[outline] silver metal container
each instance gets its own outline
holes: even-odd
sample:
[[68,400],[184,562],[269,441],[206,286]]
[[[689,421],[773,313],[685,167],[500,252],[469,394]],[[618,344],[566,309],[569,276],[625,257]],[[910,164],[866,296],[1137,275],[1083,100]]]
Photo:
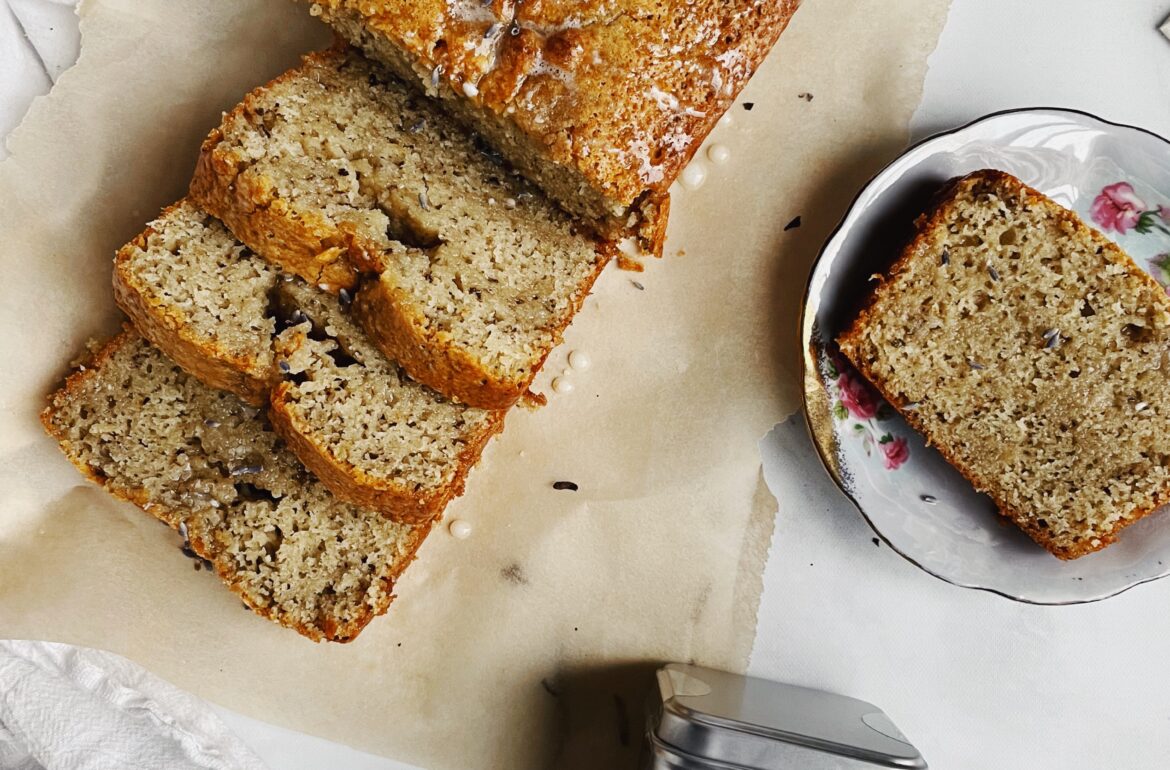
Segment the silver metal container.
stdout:
[[825,692],[683,664],[667,664],[658,670],[656,693],[650,697],[646,756],[643,765],[647,770],[806,770],[871,769],[877,767],[926,769],[923,757],[880,709],[864,701]]

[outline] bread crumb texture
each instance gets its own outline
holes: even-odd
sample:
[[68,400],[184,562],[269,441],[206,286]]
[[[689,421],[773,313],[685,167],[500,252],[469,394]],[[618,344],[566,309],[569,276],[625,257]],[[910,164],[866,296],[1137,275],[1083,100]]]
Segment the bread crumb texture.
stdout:
[[275,426],[302,460],[334,493],[354,503],[375,507],[407,522],[437,517],[449,499],[463,491],[464,478],[488,439],[502,427],[503,414],[454,403],[414,381],[377,349],[349,315],[345,301],[272,267],[234,239],[220,223],[185,200],[166,210],[144,233],[118,254],[115,283],[120,302],[148,338],[195,376],[218,388],[239,378],[218,375],[223,369],[234,370],[259,384],[275,415]]
[[338,501],[300,465],[272,431],[263,414],[228,393],[207,387],[183,371],[130,329],[108,343],[84,369],[72,375],[42,415],[46,427],[79,470],[114,494],[138,504],[153,516],[186,533],[193,551],[211,562],[221,579],[255,611],[314,640],[349,641],[375,616],[385,612],[392,598],[393,580],[409,562],[427,527],[396,524],[378,513]]
[[475,407],[503,408],[518,399],[586,296],[608,256],[561,211],[503,164],[496,155],[439,113],[436,107],[351,49],[336,49],[307,57],[303,65],[250,94],[206,141],[190,194],[201,207],[223,220],[238,238],[262,256],[330,291],[354,287],[364,275],[375,298],[358,304],[358,312],[376,342],[418,380]]
[[1124,527],[1168,501],[1170,482],[1170,305],[1166,293],[1111,242],[1062,207],[1003,172],[979,171],[958,181],[919,225],[919,232],[840,343],[843,352],[913,425],[1030,536],[1060,558],[1075,558],[1110,544]]
[[185,200],[166,211],[137,239],[124,249],[127,274],[138,278],[137,285],[143,288],[157,305],[170,307],[193,337],[215,341],[226,356],[249,363],[249,369],[265,373],[272,368],[272,350],[269,341],[275,330],[275,320],[267,314],[269,294],[277,279],[278,271],[263,260],[252,258],[251,252],[214,219]]

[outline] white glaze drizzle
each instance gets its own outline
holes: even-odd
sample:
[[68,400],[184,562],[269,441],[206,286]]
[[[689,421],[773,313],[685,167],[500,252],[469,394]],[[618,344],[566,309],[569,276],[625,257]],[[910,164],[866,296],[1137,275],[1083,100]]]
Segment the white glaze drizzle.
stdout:
[[703,186],[707,178],[707,170],[705,165],[695,158],[687,167],[680,176],[680,180],[683,187],[689,190],[696,190]]
[[716,143],[711,145],[707,151],[708,158],[713,162],[720,165],[727,163],[730,158],[730,149],[725,145]]
[[585,370],[591,367],[592,362],[590,356],[586,352],[579,350],[575,350],[569,353],[567,361],[571,368],[577,370]]

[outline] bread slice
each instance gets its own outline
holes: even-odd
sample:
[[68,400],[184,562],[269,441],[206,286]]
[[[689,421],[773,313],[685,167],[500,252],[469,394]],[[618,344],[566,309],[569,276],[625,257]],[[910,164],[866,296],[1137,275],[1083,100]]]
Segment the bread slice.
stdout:
[[339,34],[391,69],[401,78],[433,96],[571,212],[587,220],[609,239],[636,233],[648,249],[660,254],[666,219],[667,190],[767,54],[798,7],[798,0],[704,0],[649,3],[635,0],[524,3],[375,0],[317,0],[310,11],[327,21]]
[[186,373],[130,328],[106,344],[52,396],[41,420],[72,463],[91,480],[185,534],[192,552],[209,561],[222,580],[255,612],[315,640],[352,641],[372,618],[385,612],[392,599],[394,581],[413,558],[430,525],[401,525],[375,512],[337,500],[301,466],[279,440],[262,413],[227,392],[210,388]]
[[439,516],[449,500],[463,492],[466,476],[489,439],[502,428],[504,413],[460,405],[413,381],[379,351],[351,319],[339,299],[278,270],[236,241],[221,223],[184,200],[165,210],[145,231],[117,253],[114,272],[114,297],[144,335],[187,371],[211,386],[230,390],[251,403],[268,406],[273,427],[305,465],[339,498],[379,510],[401,522],[422,522]]
[[1002,512],[1041,545],[1062,559],[1074,559],[1110,544],[1122,529],[1170,500],[1170,302],[1165,291],[1116,246],[1069,211],[1004,172],[984,170],[957,180],[918,224],[917,235],[883,279],[851,327],[838,339],[842,352],[906,419],[980,490],[990,494]]
[[185,369],[209,385],[231,391],[252,405],[266,405],[279,379],[272,343],[277,321],[270,309],[272,293],[280,279],[280,271],[252,254],[220,224],[184,199],[168,208],[139,235],[119,250],[115,258],[113,281],[115,300],[134,322],[139,331]]
[[220,218],[239,239],[258,254],[313,283],[334,291],[358,288],[354,311],[375,342],[415,379],[456,400],[485,409],[507,408],[522,396],[605,265],[608,252],[578,231],[564,213],[502,166],[423,97],[414,94],[352,50],[336,49],[308,56],[302,65],[251,93],[206,139],[189,192],[201,208]]

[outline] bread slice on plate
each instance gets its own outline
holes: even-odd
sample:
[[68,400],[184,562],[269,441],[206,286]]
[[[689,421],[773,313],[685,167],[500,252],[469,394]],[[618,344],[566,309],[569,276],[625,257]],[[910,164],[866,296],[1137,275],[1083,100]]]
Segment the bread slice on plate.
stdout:
[[189,194],[197,205],[222,220],[240,241],[270,262],[332,292],[357,290],[354,313],[376,344],[418,381],[455,400],[486,409],[507,408],[524,395],[537,371],[582,303],[610,253],[579,231],[568,217],[429,103],[351,49],[335,49],[306,57],[303,64],[248,95],[205,140]]
[[696,0],[651,3],[635,0],[524,3],[372,0],[316,0],[311,8],[339,33],[417,88],[437,97],[452,114],[480,134],[569,211],[591,223],[608,238],[636,234],[650,251],[660,254],[670,186],[765,57],[798,7],[798,0]]
[[374,346],[337,297],[282,272],[237,242],[222,224],[185,199],[164,211],[145,231],[117,253],[114,272],[115,299],[143,334],[193,376],[214,387],[228,389],[251,403],[268,407],[272,426],[304,464],[338,497],[406,522],[423,522],[439,516],[450,499],[463,493],[467,473],[478,460],[485,444],[502,428],[505,412],[484,410],[455,403],[409,378]]
[[1108,545],[1127,526],[1170,501],[1170,297],[1118,247],[1066,209],[1006,173],[984,169],[954,182],[918,224],[916,236],[879,284],[853,324],[838,340],[843,353],[908,421],[1007,516],[1043,547],[1062,559],[1077,558]]
[[309,474],[279,440],[262,412],[227,392],[208,387],[176,365],[129,327],[99,350],[87,364],[71,375],[41,416],[45,426],[71,462],[90,479],[184,534],[193,553],[210,562],[221,579],[255,612],[315,640],[350,641],[392,602],[394,581],[413,558],[430,525],[402,525],[376,512],[339,501]]

